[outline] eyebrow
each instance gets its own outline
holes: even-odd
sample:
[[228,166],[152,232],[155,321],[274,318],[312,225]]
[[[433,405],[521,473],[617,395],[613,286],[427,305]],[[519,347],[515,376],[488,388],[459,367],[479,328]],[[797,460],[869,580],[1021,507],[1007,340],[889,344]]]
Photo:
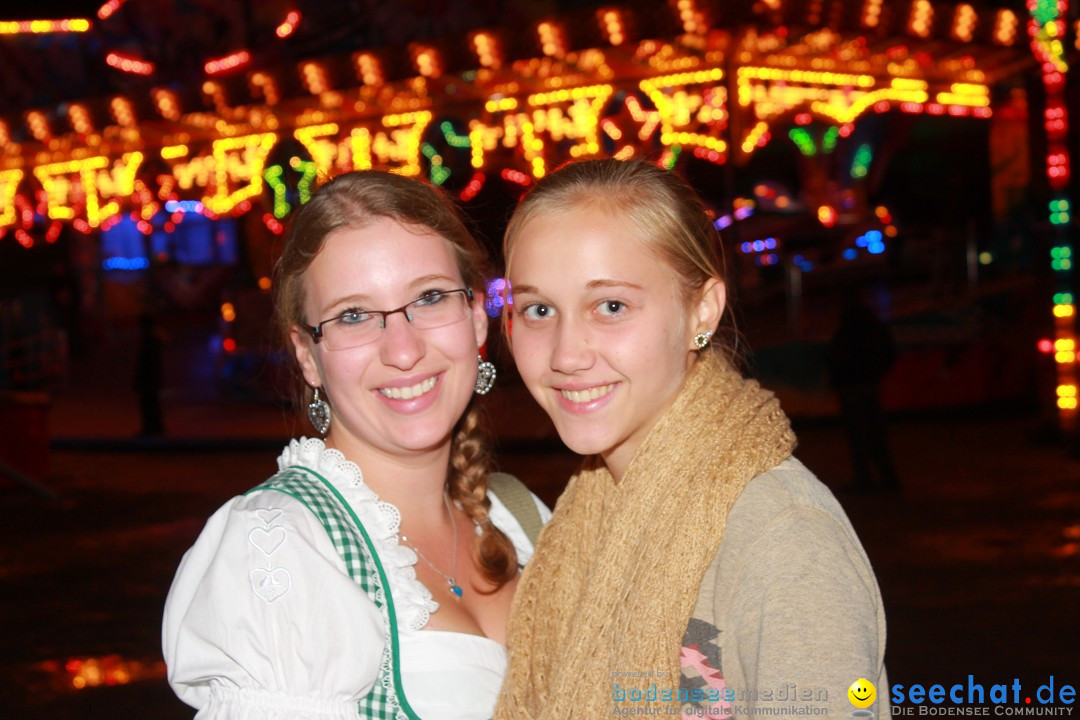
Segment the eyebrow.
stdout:
[[460,282],[463,286],[465,283],[447,275],[435,273],[419,277],[410,282],[408,286],[410,288],[414,288],[418,286],[424,285],[430,282],[439,281],[444,281],[452,284]]
[[642,285],[628,281],[605,279],[596,279],[587,283],[586,287],[590,289],[601,288],[628,288],[640,290],[644,289]]
[[339,298],[328,304],[320,311],[320,315],[325,315],[347,306],[361,306],[366,304],[369,296],[361,294],[351,295]]
[[530,293],[535,294],[539,294],[538,288],[525,284],[516,285],[508,286],[508,289],[515,293],[525,294]]
[[[627,288],[639,290],[645,290],[642,285],[628,281],[607,279],[595,279],[586,284],[586,289],[621,288]],[[534,286],[526,284],[512,285],[512,291],[516,294],[542,294],[539,289]]]
[[[365,294],[353,294],[336,299],[330,303],[321,311],[323,314],[332,312],[331,308],[336,308],[347,305],[364,305],[368,304],[370,300],[370,296]],[[440,281],[454,284],[457,280],[449,276],[435,273],[416,278],[409,283],[406,287],[410,289],[415,289],[431,282]]]

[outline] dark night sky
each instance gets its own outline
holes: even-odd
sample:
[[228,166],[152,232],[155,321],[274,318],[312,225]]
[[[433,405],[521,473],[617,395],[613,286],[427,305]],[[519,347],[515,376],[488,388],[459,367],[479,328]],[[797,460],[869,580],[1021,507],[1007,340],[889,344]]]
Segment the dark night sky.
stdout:
[[97,0],[51,0],[47,2],[28,2],[24,0],[5,0],[0,11],[0,19],[7,20],[42,19],[87,18],[94,18],[98,9],[104,3]]

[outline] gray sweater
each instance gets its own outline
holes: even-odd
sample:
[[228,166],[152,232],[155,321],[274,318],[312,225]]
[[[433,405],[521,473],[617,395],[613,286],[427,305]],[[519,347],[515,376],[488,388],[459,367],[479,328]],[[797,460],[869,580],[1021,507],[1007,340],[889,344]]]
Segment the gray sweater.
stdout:
[[862,678],[876,686],[877,700],[867,708],[879,719],[890,719],[889,689],[883,661],[886,637],[884,609],[873,571],[849,520],[829,490],[798,460],[790,458],[777,467],[752,479],[733,506],[718,552],[702,580],[695,610],[683,639],[681,688],[686,691],[684,708],[698,717],[848,716],[857,709],[848,698],[848,688]]

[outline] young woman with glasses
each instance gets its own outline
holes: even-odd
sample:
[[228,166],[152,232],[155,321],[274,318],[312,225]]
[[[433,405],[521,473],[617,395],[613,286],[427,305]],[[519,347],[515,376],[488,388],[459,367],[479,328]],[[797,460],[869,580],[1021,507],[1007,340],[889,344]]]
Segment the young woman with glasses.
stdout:
[[294,218],[274,273],[277,320],[296,361],[298,386],[318,438],[292,440],[278,459],[278,473],[243,496],[232,499],[212,517],[179,568],[165,608],[164,649],[170,683],[182,700],[200,709],[199,718],[489,718],[505,668],[505,627],[520,568],[533,552],[528,528],[549,516],[543,505],[517,482],[502,475],[497,493],[488,492],[490,457],[472,396],[490,390],[494,368],[477,353],[487,334],[481,252],[451,203],[430,186],[393,174],[373,171],[344,174],[325,186]]
[[875,576],[845,513],[827,489],[792,454],[796,440],[776,399],[736,369],[732,339],[717,341],[726,299],[720,240],[711,219],[693,192],[672,174],[646,163],[602,160],[571,163],[541,181],[516,207],[505,237],[512,351],[521,377],[571,450],[590,457],[563,494],[516,592],[508,634],[510,666],[495,718],[509,720],[673,714],[707,717],[760,714],[850,714],[848,690],[857,681],[877,684],[876,716],[888,716],[888,687],[884,673],[885,620]]

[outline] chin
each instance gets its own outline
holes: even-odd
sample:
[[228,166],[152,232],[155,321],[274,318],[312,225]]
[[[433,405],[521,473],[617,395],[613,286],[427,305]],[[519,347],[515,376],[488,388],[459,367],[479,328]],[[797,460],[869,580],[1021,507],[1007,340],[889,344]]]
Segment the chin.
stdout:
[[602,454],[611,448],[613,444],[607,439],[599,438],[579,432],[566,432],[562,429],[557,427],[561,439],[566,446],[572,451],[577,454],[585,456]]
[[453,426],[447,428],[445,424],[440,424],[436,427],[424,428],[406,435],[399,440],[402,444],[421,452],[436,449],[442,445],[451,442],[453,434]]

